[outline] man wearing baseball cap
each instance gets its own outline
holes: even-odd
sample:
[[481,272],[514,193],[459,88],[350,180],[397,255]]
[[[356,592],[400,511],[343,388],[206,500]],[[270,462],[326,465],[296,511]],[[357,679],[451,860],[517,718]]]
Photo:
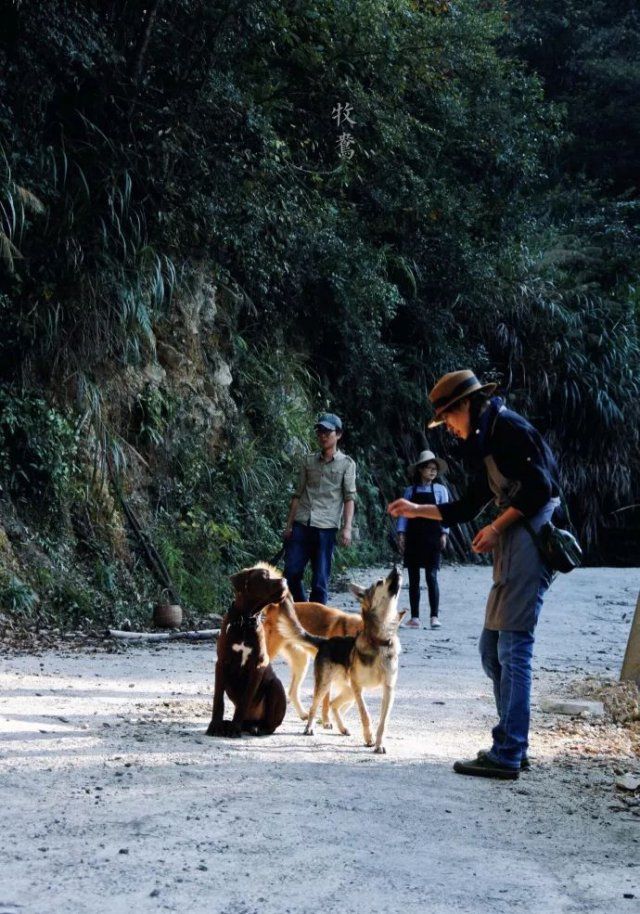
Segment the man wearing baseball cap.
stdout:
[[342,420],[334,413],[323,413],[318,417],[315,428],[320,450],[305,457],[291,504],[283,537],[285,542],[285,573],[294,601],[303,602],[307,599],[302,580],[306,566],[311,561],[312,575],[311,601],[326,604],[328,599],[328,585],[336,536],[342,520],[341,545],[350,546],[352,537],[352,525],[356,492],[356,466],[354,461],[339,450],[337,445],[342,435]]

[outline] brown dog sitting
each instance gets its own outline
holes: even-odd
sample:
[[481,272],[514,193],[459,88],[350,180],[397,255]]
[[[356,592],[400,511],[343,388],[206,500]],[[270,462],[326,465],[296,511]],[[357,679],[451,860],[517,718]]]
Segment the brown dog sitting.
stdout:
[[[283,610],[303,641],[315,644],[325,640],[310,635],[300,627],[286,581],[278,571],[260,562],[256,567],[242,570],[230,578],[235,593],[233,604],[223,619],[218,643],[212,718],[207,731],[207,735],[239,737],[243,731],[256,735],[271,735],[281,724],[286,712],[286,696],[284,688],[270,664],[261,616],[264,607],[273,603],[281,603]],[[236,706],[232,721],[224,721],[224,693]]]

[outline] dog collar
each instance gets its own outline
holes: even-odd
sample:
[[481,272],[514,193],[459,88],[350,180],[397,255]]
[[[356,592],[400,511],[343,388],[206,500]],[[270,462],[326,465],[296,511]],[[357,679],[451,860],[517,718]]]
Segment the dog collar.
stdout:
[[[240,615],[236,618],[234,618],[228,623],[229,627],[238,627],[242,629],[249,628],[257,628],[258,625],[261,619],[261,612],[255,615],[249,616]],[[232,603],[229,612],[231,612],[236,608],[234,603]]]
[[371,644],[376,647],[391,646],[392,642],[391,639],[384,640],[376,637],[372,635],[368,635],[363,633],[364,638]]

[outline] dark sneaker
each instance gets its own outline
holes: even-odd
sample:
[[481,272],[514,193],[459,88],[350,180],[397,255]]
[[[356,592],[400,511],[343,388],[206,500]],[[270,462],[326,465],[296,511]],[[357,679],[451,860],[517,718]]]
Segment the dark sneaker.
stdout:
[[[530,760],[528,756],[524,756],[521,761],[520,767],[520,771],[527,771],[531,770],[532,765]],[[482,756],[487,756],[488,752],[487,750],[480,750],[477,757],[479,758]]]
[[495,762],[483,753],[479,753],[476,758],[462,761],[456,761],[453,766],[453,770],[458,773],[468,775],[489,778],[509,780],[514,780],[518,779],[520,772],[518,769],[507,767]]

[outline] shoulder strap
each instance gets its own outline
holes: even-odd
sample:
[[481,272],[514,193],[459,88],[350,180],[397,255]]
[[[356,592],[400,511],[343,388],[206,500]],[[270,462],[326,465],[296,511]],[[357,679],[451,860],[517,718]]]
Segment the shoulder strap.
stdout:
[[504,403],[496,412],[496,414],[491,425],[490,431],[490,435],[493,436],[498,419],[505,408]]

